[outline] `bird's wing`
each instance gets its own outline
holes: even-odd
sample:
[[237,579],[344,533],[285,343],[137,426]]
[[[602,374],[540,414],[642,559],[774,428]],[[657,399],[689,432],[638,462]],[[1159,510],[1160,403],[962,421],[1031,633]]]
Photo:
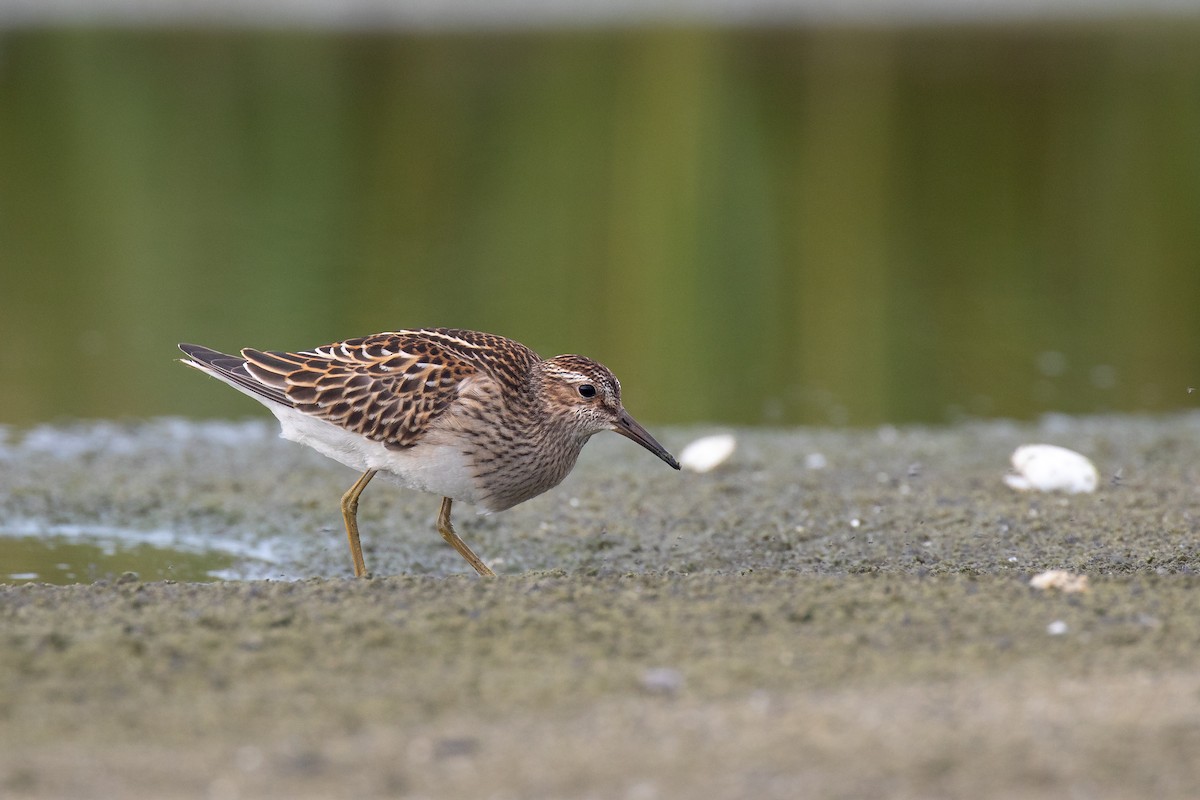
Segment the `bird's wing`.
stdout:
[[376,334],[295,353],[242,349],[246,371],[264,386],[282,393],[294,408],[395,448],[412,447],[433,422],[451,406],[470,378],[481,376],[508,383],[509,373],[495,369],[492,339],[517,346],[513,356],[500,362],[537,357],[528,348],[506,339],[472,332],[429,329]]

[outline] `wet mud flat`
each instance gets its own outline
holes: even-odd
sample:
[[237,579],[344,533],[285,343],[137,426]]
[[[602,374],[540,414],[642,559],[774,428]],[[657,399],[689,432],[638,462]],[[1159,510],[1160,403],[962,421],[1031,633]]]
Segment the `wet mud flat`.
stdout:
[[[1169,417],[1052,418],[1037,425],[982,423],[935,429],[739,431],[735,456],[710,474],[676,474],[616,437],[598,437],[566,485],[501,516],[458,516],[459,532],[502,575],[478,580],[431,528],[438,500],[372,484],[359,515],[373,579],[352,580],[336,501],[355,476],[250,424],[236,429],[173,421],[6,432],[0,454],[0,508],[5,520],[120,526],[275,543],[272,580],[195,583],[120,578],[71,586],[0,586],[0,795],[16,797],[859,797],[1200,797],[1200,415]],[[1008,456],[1018,444],[1042,441],[1071,447],[1092,457],[1103,479],[1095,495],[1020,494],[1002,484]],[[1052,567],[1088,575],[1090,591],[1067,595],[1030,588],[1029,576]],[[661,440],[675,450],[704,430],[667,430]]]

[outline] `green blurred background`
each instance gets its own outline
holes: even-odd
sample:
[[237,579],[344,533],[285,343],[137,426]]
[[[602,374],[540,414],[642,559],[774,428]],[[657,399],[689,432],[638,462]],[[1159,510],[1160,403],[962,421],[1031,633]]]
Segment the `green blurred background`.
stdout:
[[174,363],[178,340],[217,347],[302,348],[382,330],[429,325],[471,327],[511,335],[543,353],[582,352],[606,362],[621,377],[630,410],[648,423],[857,424],[1196,407],[1200,366],[1200,23],[1178,20],[1074,25],[755,28],[657,27],[458,33],[53,28],[0,31],[0,422],[22,424],[67,417],[242,416],[260,413],[250,401]]

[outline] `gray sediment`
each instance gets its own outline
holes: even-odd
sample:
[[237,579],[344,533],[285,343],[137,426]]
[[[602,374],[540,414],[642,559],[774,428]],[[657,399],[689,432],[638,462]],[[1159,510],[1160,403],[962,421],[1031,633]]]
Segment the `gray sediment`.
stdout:
[[[191,583],[126,579],[71,586],[0,586],[0,795],[19,797],[291,797],[358,796],[475,797],[1061,797],[1200,797],[1200,538],[1200,414],[1165,417],[1048,418],[1036,426],[995,421],[929,429],[735,431],[739,448],[727,463],[708,474],[676,473],[620,437],[598,435],[565,485],[504,514],[481,516],[456,508],[458,531],[502,575],[478,580],[432,528],[439,501],[375,481],[364,494],[359,516],[372,579],[353,580],[336,501],[355,475],[274,435],[267,423],[93,423],[6,432],[0,448],[0,514],[27,526],[93,525],[272,544],[274,580]],[[1072,447],[1093,459],[1103,478],[1095,495],[1015,493],[1001,481],[1014,447],[1039,440]],[[1088,575],[1092,590],[1071,596],[1029,588],[1029,576],[1052,567]],[[654,429],[673,451],[708,429]]]

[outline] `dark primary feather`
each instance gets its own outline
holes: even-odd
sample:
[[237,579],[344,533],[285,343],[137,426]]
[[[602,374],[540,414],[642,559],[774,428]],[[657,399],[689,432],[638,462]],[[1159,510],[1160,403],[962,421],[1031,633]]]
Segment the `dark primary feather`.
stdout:
[[208,367],[255,394],[285,406],[292,406],[293,404],[282,391],[263,384],[250,374],[246,367],[246,359],[223,353],[200,345],[181,343],[178,348],[196,362]]

